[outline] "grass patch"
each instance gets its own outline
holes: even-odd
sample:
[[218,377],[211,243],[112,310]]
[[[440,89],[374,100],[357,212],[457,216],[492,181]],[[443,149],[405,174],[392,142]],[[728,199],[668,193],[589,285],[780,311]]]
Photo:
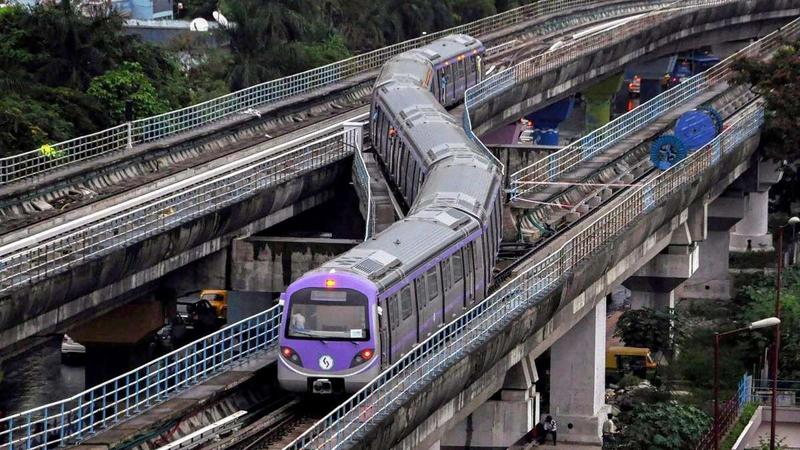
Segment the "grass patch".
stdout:
[[754,414],[758,407],[758,404],[754,403],[748,403],[743,408],[734,426],[721,442],[721,449],[726,450],[730,450]]

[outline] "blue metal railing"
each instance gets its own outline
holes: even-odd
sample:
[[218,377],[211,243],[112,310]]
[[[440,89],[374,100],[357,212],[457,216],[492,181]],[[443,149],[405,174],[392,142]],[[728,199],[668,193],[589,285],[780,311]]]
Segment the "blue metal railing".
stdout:
[[277,340],[282,306],[277,306],[224,328],[120,376],[66,399],[10,416],[0,420],[0,449],[42,449],[75,445],[120,422],[169,399],[171,395],[183,391],[258,355],[262,355],[273,348]]

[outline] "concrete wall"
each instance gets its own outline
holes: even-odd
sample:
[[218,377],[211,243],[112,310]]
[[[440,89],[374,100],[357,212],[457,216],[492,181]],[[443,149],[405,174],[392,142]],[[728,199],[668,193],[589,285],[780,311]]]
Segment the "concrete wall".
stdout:
[[516,85],[499,95],[469,110],[476,135],[481,135],[575,92],[588,88],[597,79],[617,72],[631,62],[643,57],[654,57],[653,53],[666,48],[671,53],[675,51],[678,43],[720,30],[724,30],[725,40],[740,40],[767,31],[760,25],[769,24],[774,29],[781,21],[785,22],[800,14],[800,3],[796,0],[756,0],[745,2],[739,2],[695,10],[689,13],[666,18],[664,22],[651,29],[643,30],[625,41],[587,55],[579,60],[569,63],[554,71],[548,72]]
[[316,238],[256,237],[234,240],[232,244],[231,281],[233,289],[252,291],[284,292],[287,286],[306,272],[318,267],[337,255],[346,251],[362,241],[355,240]]

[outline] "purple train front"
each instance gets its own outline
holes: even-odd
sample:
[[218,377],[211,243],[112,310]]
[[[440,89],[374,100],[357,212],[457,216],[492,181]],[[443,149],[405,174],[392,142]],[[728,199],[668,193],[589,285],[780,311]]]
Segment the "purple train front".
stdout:
[[284,314],[281,322],[280,351],[278,367],[279,382],[287,390],[299,392],[328,393],[356,391],[380,372],[380,359],[375,350],[381,347],[377,323],[376,286],[370,282],[352,274],[331,272],[314,272],[307,274],[289,287],[286,293]]

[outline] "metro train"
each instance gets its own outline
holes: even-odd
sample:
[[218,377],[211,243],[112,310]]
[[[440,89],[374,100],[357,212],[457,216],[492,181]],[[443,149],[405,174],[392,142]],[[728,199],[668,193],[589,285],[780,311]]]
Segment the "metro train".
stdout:
[[[396,56],[383,69],[374,89],[371,120],[373,145],[411,208],[407,216],[371,239],[300,277],[286,289],[282,321],[280,325],[278,377],[281,386],[290,391],[325,394],[357,391],[420,342],[487,296],[501,236],[502,173],[495,161],[482,153],[444,108],[454,99],[462,97],[464,90],[479,80],[481,43],[466,35],[445,37],[425,47]],[[478,71],[473,77],[466,69],[451,96],[446,83],[437,92],[437,77],[463,72],[440,70],[448,62]]]

